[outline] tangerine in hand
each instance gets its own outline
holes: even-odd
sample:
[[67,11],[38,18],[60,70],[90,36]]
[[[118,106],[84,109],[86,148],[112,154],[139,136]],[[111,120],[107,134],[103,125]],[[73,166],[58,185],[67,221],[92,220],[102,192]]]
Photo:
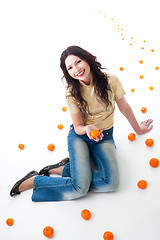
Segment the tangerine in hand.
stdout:
[[95,129],[91,131],[90,134],[92,138],[96,139],[97,137],[97,135],[98,137],[101,132],[100,130],[96,129]]

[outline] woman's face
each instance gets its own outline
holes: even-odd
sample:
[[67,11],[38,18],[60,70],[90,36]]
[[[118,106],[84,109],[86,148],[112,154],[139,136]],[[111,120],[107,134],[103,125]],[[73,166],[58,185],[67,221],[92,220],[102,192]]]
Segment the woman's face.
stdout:
[[65,62],[66,68],[70,76],[75,79],[80,80],[87,84],[91,84],[90,83],[92,79],[92,75],[91,73],[89,64],[85,61],[81,59],[77,56],[73,55],[69,55],[65,60]]

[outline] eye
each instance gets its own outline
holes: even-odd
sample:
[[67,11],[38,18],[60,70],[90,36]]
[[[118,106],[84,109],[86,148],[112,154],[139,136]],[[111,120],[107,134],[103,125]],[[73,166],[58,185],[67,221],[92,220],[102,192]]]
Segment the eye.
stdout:
[[78,64],[82,61],[80,60],[78,60],[77,63]]
[[67,69],[68,71],[72,69],[72,67],[70,67]]

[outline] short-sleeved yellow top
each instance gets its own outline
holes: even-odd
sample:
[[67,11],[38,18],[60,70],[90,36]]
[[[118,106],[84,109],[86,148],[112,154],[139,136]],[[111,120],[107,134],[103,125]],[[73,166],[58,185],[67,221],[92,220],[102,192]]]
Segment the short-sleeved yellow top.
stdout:
[[[102,130],[106,130],[111,128],[112,126],[113,128],[114,121],[115,101],[116,100],[122,98],[125,94],[125,92],[122,85],[120,80],[119,79],[116,75],[110,73],[106,73],[108,78],[108,81],[111,91],[108,91],[109,95],[109,99],[111,103],[112,104],[107,107],[107,109],[105,104],[98,101],[95,93],[93,84],[88,85],[84,84],[81,80],[80,82],[82,86],[82,96],[86,101],[88,104],[89,109],[89,113],[87,117],[84,122],[84,125],[88,125],[92,124],[96,126],[98,128]],[[65,93],[65,95],[68,107],[71,114],[75,114],[81,111],[80,110],[80,109],[77,101],[71,95],[69,89],[67,89]]]

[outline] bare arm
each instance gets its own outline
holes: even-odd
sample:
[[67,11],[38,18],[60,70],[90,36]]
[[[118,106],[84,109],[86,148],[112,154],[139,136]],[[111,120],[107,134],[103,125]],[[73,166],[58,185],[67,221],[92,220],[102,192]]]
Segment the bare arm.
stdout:
[[94,139],[90,136],[90,132],[94,129],[99,129],[95,126],[93,125],[86,125],[85,127],[83,120],[81,113],[82,112],[79,112],[75,114],[71,114],[71,116],[72,118],[75,131],[78,135],[82,135],[87,134],[88,138],[92,139],[93,140],[99,142],[97,141],[102,140],[103,136],[103,133],[102,133],[95,139]]
[[136,133],[139,135],[144,134],[148,132],[152,129],[153,125],[150,126],[150,124],[153,122],[151,121],[153,120],[149,119],[143,122],[139,125],[130,106],[127,102],[123,96],[121,99],[116,100],[116,102],[120,111],[127,119]]

